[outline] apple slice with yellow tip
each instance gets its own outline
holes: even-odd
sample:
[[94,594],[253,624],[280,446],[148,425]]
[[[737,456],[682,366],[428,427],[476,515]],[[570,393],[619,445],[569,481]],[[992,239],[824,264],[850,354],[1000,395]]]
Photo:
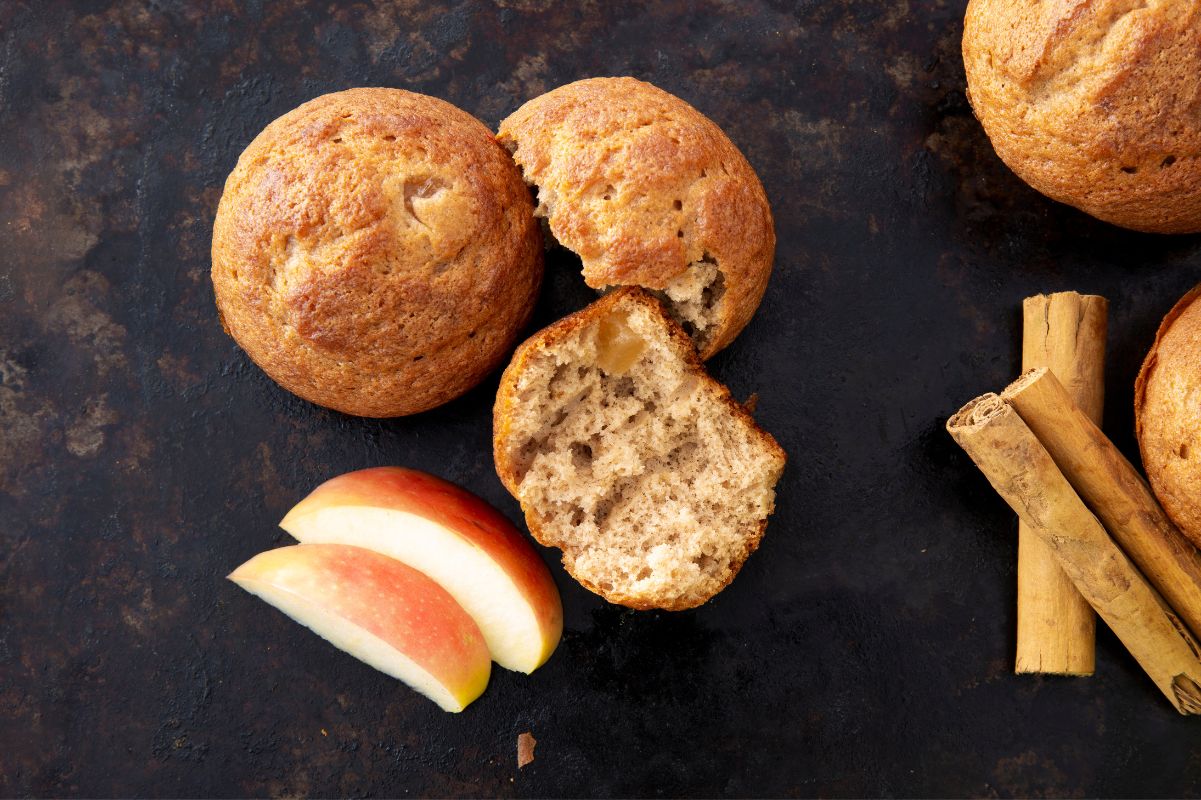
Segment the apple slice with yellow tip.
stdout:
[[282,547],[255,556],[230,574],[228,578],[351,655],[412,687],[447,711],[458,712],[482,694],[490,677],[491,657],[477,625],[446,591],[415,569],[373,551],[345,545],[317,544]]
[[481,499],[451,483],[422,472],[396,467],[365,469],[338,476],[319,486],[286,515],[280,526],[302,543],[334,543],[367,548],[401,561],[429,576],[446,590],[478,624],[495,662],[506,668],[528,674],[546,661],[558,644],[562,629],[562,609],[559,593],[546,566],[531,544],[502,514]]

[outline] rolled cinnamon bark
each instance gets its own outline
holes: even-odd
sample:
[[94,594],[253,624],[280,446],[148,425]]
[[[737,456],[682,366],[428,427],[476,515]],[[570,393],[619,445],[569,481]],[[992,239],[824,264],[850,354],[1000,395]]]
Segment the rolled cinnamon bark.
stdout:
[[949,432],[983,472],[991,484],[1035,534],[1045,542],[1079,592],[1105,621],[1176,709],[1183,714],[1201,714],[1201,647],[1156,591],[1117,546],[1070,485],[1042,444],[1014,409],[994,393],[972,400],[946,423]]
[[[1092,675],[1095,667],[1095,614],[1059,566],[1058,561],[1039,536],[1019,520],[1017,574],[1017,631],[1015,672],[1072,675]],[[1026,298],[1023,303],[1022,371],[1044,366],[1056,375],[1079,407],[1095,422],[1101,422],[1104,393],[1103,371],[1107,324],[1107,301],[1103,297],[1064,292]]]
[[1073,402],[1055,376],[1043,368],[1026,373],[1002,392],[1002,398],[1012,406],[1041,442],[1076,491],[1130,558],[1165,598],[1194,633],[1201,631],[1201,555],[1171,522],[1141,476],[1109,440]]

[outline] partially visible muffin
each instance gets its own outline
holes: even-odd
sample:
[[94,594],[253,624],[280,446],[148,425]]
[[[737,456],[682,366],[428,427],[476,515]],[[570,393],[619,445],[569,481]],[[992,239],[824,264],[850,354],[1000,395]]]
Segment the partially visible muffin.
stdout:
[[478,120],[442,100],[397,89],[359,88],[321,96],[276,119],[249,144],[226,183],[213,229],[212,277],[222,325],[264,371],[285,388],[312,402],[350,414],[372,417],[402,416],[435,407],[467,391],[501,363],[531,313],[542,275],[541,239],[528,190],[508,154]]
[[724,386],[708,376],[689,338],[656,298],[635,287],[620,288],[533,336],[519,347],[501,380],[494,411],[494,457],[500,479],[521,504],[530,531],[542,544],[562,548],[564,567],[586,587],[615,603],[638,608],[686,609],[701,604],[725,587],[758,545],[774,505],[774,487],[784,467],[785,454],[773,438],[757,426]]
[[704,359],[728,345],[751,319],[764,293],[772,267],[775,245],[773,220],[763,186],[741,152],[714,123],[684,101],[643,81],[625,77],[588,79],[565,85],[526,103],[500,124],[499,140],[511,150],[527,181],[538,188],[538,214],[547,218],[550,230],[559,243],[581,256],[586,284],[598,289],[624,285],[638,285],[655,292],[693,338]]
[[1162,321],[1154,343],[1143,364],[1135,386],[1135,408],[1136,430],[1144,466],[1152,488],[1169,516],[1196,545],[1201,547],[1201,301],[1201,285],[1184,296]]
[[971,0],[967,9],[962,46],[971,104],[1001,159],[1026,182],[1044,194],[1116,225],[1147,232],[1180,233],[1201,231],[1201,5],[1194,0],[1135,2],[1128,0]]

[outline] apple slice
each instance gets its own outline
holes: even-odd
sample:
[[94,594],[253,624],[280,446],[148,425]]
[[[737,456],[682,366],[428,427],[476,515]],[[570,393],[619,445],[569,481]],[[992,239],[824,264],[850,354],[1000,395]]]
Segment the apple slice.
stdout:
[[484,691],[490,676],[491,658],[477,625],[443,588],[411,567],[370,550],[342,545],[315,544],[290,546],[268,551],[252,558],[228,576],[231,580],[318,634],[338,648],[412,687],[447,711],[460,712]]
[[449,592],[477,623],[496,662],[506,668],[529,674],[548,659],[562,636],[562,609],[559,594],[550,574],[535,549],[505,517],[481,499],[448,482],[422,472],[396,467],[382,467],[347,473],[323,483],[286,515],[280,526],[302,543],[337,543],[367,548],[401,561],[429,576]]

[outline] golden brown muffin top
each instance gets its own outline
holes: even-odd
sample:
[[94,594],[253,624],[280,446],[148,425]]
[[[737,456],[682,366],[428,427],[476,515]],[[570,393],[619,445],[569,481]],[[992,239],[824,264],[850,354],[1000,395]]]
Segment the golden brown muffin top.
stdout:
[[1135,394],[1136,429],[1144,466],[1153,489],[1168,515],[1195,544],[1201,547],[1201,301],[1201,285],[1184,296],[1162,321],[1154,344],[1145,360],[1136,383]]
[[1022,178],[1043,193],[1109,222],[1139,230],[1170,233],[1201,231],[1201,4],[1192,0],[971,0],[967,9],[963,48],[971,104],[1001,158]]
[[441,100],[396,89],[364,88],[330,94],[311,100],[271,123],[246,149],[226,183],[214,227],[212,275],[223,325],[255,362],[284,387],[309,400],[351,414],[380,417],[410,414],[439,405],[471,388],[503,358],[531,312],[542,271],[540,238],[529,193],[512,161],[479,120]]
[[[493,454],[497,474],[510,493],[520,501],[530,534],[542,544],[563,549],[563,567],[582,585],[611,602],[639,609],[683,610],[701,604],[728,586],[763,537],[774,500],[774,488],[788,457],[774,438],[756,423],[746,407],[733,399],[728,388],[710,376],[687,333],[672,319],[662,301],[636,287],[625,287],[609,293],[583,309],[553,323],[519,345],[501,377],[493,413]],[[606,474],[587,468],[585,477],[571,476],[572,488],[591,484],[619,495],[628,492],[639,497],[636,482],[671,475],[689,485],[679,495],[707,496],[707,509],[745,516],[741,528],[699,525],[699,535],[715,548],[716,569],[707,575],[692,575],[675,561],[693,562],[694,555],[681,540],[652,547],[659,564],[679,579],[673,584],[635,588],[638,581],[607,566],[601,569],[589,551],[604,549],[600,541],[563,541],[561,522],[571,519],[568,492],[555,492],[549,505],[522,490],[533,459],[522,439],[545,425],[551,431],[538,431],[538,447],[553,447],[549,439],[571,426],[573,413],[585,412],[590,399],[605,409],[618,406],[638,393],[632,384],[641,381],[672,391],[662,379],[678,369],[689,389],[680,394],[692,399],[690,414],[703,408],[706,419],[692,429],[666,401],[647,411],[681,438],[667,458],[675,461],[669,469],[653,456],[639,463],[632,462]],[[615,354],[631,385],[574,396],[571,391],[548,404],[547,400],[563,391],[543,380],[546,367],[554,368],[553,383],[594,368],[606,373]],[[593,444],[598,452],[611,441],[615,452],[626,452],[622,444],[646,435],[633,432],[632,419],[605,431]],[[610,533],[646,559],[648,531],[609,522]],[[648,340],[635,345],[619,333],[640,308],[655,330]],[[704,434],[709,461],[703,469],[679,455],[690,446],[682,442]],[[759,516],[742,508],[755,490],[756,478],[768,481],[767,506]],[[734,467],[748,483],[736,489],[714,482]],[[587,332],[593,328],[601,346],[591,361]],[[653,517],[659,505],[639,502],[634,505]]]
[[709,289],[715,303],[716,320],[707,335],[697,339],[706,358],[730,343],[751,318],[766,288],[775,248],[773,220],[763,187],[741,152],[713,122],[683,100],[633,77],[587,79],[572,83],[530,100],[500,124],[499,140],[510,148],[527,181],[539,187],[539,213],[547,215],[550,229],[560,243],[581,256],[586,283],[595,288],[630,284],[663,291],[693,265],[716,261],[720,272],[719,282]]

